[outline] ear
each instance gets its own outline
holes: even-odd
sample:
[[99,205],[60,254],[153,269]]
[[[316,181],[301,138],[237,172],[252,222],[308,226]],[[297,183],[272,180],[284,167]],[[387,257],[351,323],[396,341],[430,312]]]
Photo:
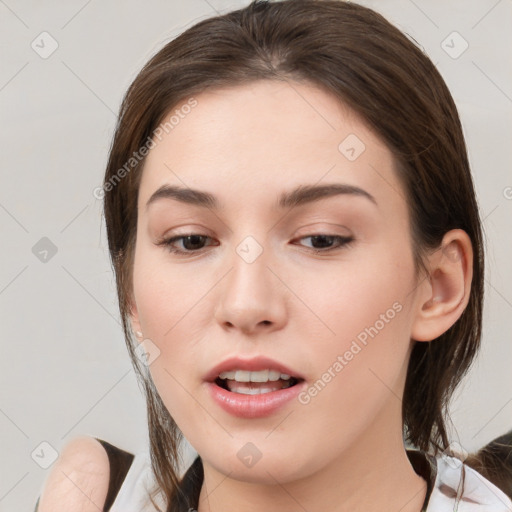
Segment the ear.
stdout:
[[473,271],[473,250],[470,238],[464,230],[454,229],[445,234],[440,247],[428,256],[427,267],[430,273],[419,286],[415,306],[416,312],[411,332],[411,338],[417,341],[431,341],[438,337],[448,330],[461,316],[469,301]]

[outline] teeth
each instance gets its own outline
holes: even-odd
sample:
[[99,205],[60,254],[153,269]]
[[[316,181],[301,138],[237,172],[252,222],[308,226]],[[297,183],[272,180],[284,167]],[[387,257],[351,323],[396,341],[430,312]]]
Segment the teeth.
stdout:
[[291,375],[283,374],[274,370],[270,370],[266,369],[261,371],[250,371],[236,370],[223,372],[218,376],[222,379],[227,379],[234,380],[238,382],[262,382],[282,380],[289,380]]
[[241,394],[252,395],[268,393],[273,391],[272,389],[268,388],[236,388],[238,389],[232,391]]
[[259,386],[258,384],[239,383],[232,380],[228,380],[226,385],[228,390],[235,393],[250,395],[262,394],[269,393],[281,390],[290,387],[292,381],[285,381],[285,383],[280,384],[277,382],[267,385],[268,387]]

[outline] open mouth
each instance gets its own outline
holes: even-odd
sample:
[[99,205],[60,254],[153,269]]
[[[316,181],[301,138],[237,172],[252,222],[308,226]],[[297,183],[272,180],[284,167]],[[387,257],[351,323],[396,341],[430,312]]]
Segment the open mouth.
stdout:
[[276,392],[294,386],[304,380],[290,376],[288,379],[281,379],[270,381],[270,380],[263,382],[255,382],[251,381],[247,382],[241,382],[233,379],[217,377],[214,382],[218,386],[230,392],[242,394],[252,395]]

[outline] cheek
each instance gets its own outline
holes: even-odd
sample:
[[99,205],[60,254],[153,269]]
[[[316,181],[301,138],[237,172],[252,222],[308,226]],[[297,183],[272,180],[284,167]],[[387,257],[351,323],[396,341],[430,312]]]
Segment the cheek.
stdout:
[[380,288],[373,286],[361,287],[349,293],[339,292],[333,296],[337,307],[322,317],[332,330],[334,334],[320,336],[315,341],[315,347],[310,353],[311,380],[307,389],[300,395],[297,410],[303,422],[303,431],[322,432],[322,438],[314,441],[313,449],[320,453],[326,449],[325,442],[330,439],[330,450],[352,445],[358,436],[373,424],[383,411],[399,411],[407,367],[410,343],[408,334],[409,320],[408,306],[403,304],[403,296],[390,286]]
[[201,298],[205,296],[210,285],[201,273],[187,271],[186,265],[176,264],[170,264],[168,255],[164,249],[153,250],[142,247],[138,253],[134,265],[133,286],[141,325],[145,336],[157,340],[165,346],[176,338],[177,334],[190,327],[190,315],[194,313],[200,305]]
[[[339,272],[328,271],[316,274],[314,280],[302,279],[301,293],[314,315],[310,315],[308,337],[314,345],[313,360],[308,363],[318,382],[318,389],[322,391],[322,398],[317,402],[320,407],[328,407],[330,400],[339,401],[348,407],[367,402],[369,411],[371,399],[388,393],[391,387],[398,395],[410,347],[410,292],[413,287],[413,271],[412,262],[391,254],[372,261],[360,261],[340,268]],[[324,395],[323,388],[330,388]]]
[[[402,321],[410,293],[414,286],[412,262],[392,253],[384,254],[372,250],[373,258],[356,258],[331,265],[318,265],[314,271],[301,273],[301,277],[293,279],[295,293],[301,298],[309,310],[306,315],[309,323],[308,333],[313,329],[319,341],[324,340],[327,346],[359,337],[363,342],[368,333],[368,329],[375,333],[374,326],[380,333],[403,332],[405,325]],[[296,309],[306,309],[304,305],[299,304]]]
[[197,363],[203,356],[204,348],[196,341],[205,338],[200,319],[208,313],[204,309],[208,303],[205,296],[212,285],[198,272],[186,272],[178,265],[169,265],[159,252],[142,249],[137,255],[134,266],[133,283],[134,291],[141,328],[145,338],[150,340],[159,349],[159,355],[151,364],[149,368],[153,380],[158,391],[170,412],[178,411],[181,406],[190,402],[190,395],[184,390],[190,388],[190,376],[197,376]]

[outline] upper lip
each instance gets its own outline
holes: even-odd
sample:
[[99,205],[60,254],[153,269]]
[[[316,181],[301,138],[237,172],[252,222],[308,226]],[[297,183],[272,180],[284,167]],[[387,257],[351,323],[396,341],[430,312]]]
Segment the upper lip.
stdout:
[[283,374],[286,374],[297,379],[304,380],[304,377],[296,371],[281,363],[265,356],[260,356],[256,357],[243,359],[239,357],[232,357],[223,361],[211,369],[204,378],[206,382],[214,382],[222,372],[235,370],[256,371],[268,369],[278,371]]

